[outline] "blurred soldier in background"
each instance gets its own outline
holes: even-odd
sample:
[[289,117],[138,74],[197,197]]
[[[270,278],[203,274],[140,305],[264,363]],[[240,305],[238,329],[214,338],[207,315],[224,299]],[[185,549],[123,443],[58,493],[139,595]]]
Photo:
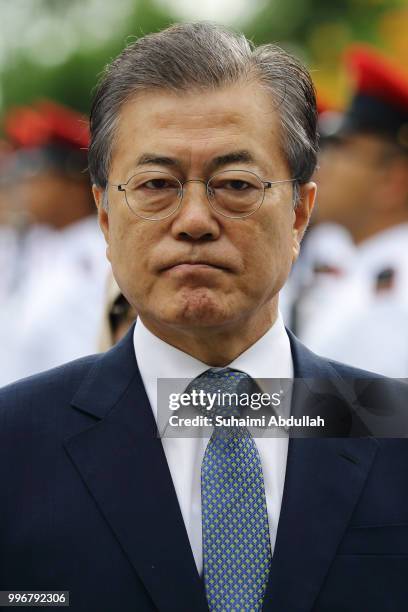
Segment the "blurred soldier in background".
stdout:
[[[344,272],[344,268],[350,260],[350,256],[354,249],[351,236],[343,225],[329,221],[321,221],[314,212],[308,230],[303,240],[300,256],[294,265],[287,283],[281,290],[279,304],[286,324],[296,335],[301,335],[317,314],[317,307],[319,312],[325,309],[327,300],[331,298],[332,290]],[[322,147],[331,134],[338,130],[343,114],[318,95],[317,109],[319,117],[320,147]],[[313,179],[318,182],[318,172]]]
[[8,235],[8,247],[2,263],[8,273],[0,286],[1,295],[0,318],[0,384],[34,373],[96,350],[108,266],[104,254],[104,243],[101,238],[90,194],[89,178],[86,172],[88,137],[87,121],[75,112],[50,102],[43,102],[31,107],[15,109],[5,119],[5,132],[14,150],[3,165],[2,180],[3,233]]
[[0,139],[0,230],[2,229],[5,223],[7,223],[7,196],[5,187],[4,178],[7,173],[7,169],[10,162],[11,152],[11,148],[8,142],[4,140]]
[[137,315],[135,309],[131,306],[126,298],[122,293],[113,276],[111,271],[108,276],[106,289],[105,304],[97,349],[101,352],[107,351],[119,341],[126,333],[131,325],[135,320]]
[[398,377],[408,377],[408,77],[373,50],[361,45],[348,51],[347,61],[356,78],[356,90],[350,106],[340,122],[326,134],[318,175],[318,207],[315,222],[339,225],[318,225],[310,234],[308,247],[313,247],[313,232],[320,247],[328,245],[326,262],[323,248],[311,248],[315,257],[312,283],[300,296],[297,305],[298,323],[297,332],[303,341],[320,354],[367,369]]
[[0,272],[0,308],[12,286],[13,268],[17,258],[15,250],[16,242],[16,236],[11,219],[9,182],[6,178],[11,175],[12,159],[12,149],[9,143],[4,140],[0,140]]

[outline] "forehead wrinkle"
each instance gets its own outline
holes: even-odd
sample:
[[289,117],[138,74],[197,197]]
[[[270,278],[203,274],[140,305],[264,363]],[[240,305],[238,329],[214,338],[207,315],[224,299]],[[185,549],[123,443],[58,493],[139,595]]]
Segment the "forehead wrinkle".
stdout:
[[172,129],[179,130],[180,127],[199,131],[203,129],[218,129],[221,127],[234,126],[239,127],[246,122],[246,116],[240,112],[222,111],[215,111],[210,113],[207,111],[203,113],[189,113],[184,107],[181,112],[176,115],[174,112],[163,111],[159,111],[154,114],[151,119],[153,124],[162,129]]
[[[233,150],[241,150],[250,148],[254,143],[252,137],[247,137],[245,142],[242,141],[242,130],[237,128],[228,132],[228,134],[223,133],[217,128],[204,128],[201,126],[196,128],[197,133],[191,134],[186,138],[186,133],[179,129],[170,132],[165,130],[160,131],[158,135],[158,139],[153,138],[148,145],[150,150],[154,155],[158,154],[165,157],[183,157],[187,154],[190,157],[196,153],[195,149],[199,149],[198,153],[202,153],[209,148],[214,150],[212,157],[218,156],[223,153],[222,149]],[[120,149],[121,139],[116,140],[116,142]],[[134,138],[137,142],[137,131]]]
[[190,142],[193,138],[195,142],[215,142],[218,140],[224,140],[231,141],[232,138],[242,137],[242,130],[238,129],[227,133],[223,132],[218,128],[209,128],[201,126],[200,128],[194,129],[195,133],[191,134],[189,129],[188,132],[179,129],[169,132],[164,130],[159,133],[160,141],[166,140],[170,142],[179,142],[186,143],[187,135]]
[[176,134],[160,133],[158,140],[152,140],[149,146],[151,150],[158,151],[162,155],[170,157],[180,157],[202,155],[210,156],[211,158],[219,156],[232,151],[246,150],[253,145],[253,140],[242,142],[242,132],[238,131],[227,134],[217,131],[213,136],[208,134],[208,129],[201,134],[195,135],[187,140],[185,135],[178,132]]

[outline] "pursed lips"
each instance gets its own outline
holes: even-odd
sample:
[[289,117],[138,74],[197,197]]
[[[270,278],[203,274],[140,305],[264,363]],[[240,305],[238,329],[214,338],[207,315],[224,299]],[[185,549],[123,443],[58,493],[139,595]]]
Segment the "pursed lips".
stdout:
[[201,268],[204,269],[216,269],[230,272],[231,268],[223,263],[217,262],[216,262],[203,259],[199,260],[182,260],[173,262],[160,267],[160,271],[163,272],[174,269],[179,269],[192,270]]

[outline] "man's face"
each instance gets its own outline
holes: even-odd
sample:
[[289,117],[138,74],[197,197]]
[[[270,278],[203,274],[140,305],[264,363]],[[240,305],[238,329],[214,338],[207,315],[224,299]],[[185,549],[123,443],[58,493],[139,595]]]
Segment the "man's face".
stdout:
[[49,224],[51,219],[55,216],[55,208],[58,206],[68,205],[64,199],[68,182],[62,174],[47,170],[43,170],[37,174],[33,175],[22,176],[18,182],[18,187],[17,196],[21,206],[23,207],[33,223]]
[[382,162],[384,145],[381,139],[373,135],[365,134],[354,134],[324,147],[320,156],[320,168],[316,175],[317,182],[319,187],[316,220],[340,223],[352,229],[366,222],[366,216],[371,216],[373,209],[380,203],[382,196],[381,186],[384,182],[384,166]]
[[12,193],[15,203],[15,207],[25,214],[30,223],[44,224],[57,228],[62,228],[75,221],[82,219],[92,212],[91,203],[89,196],[89,184],[85,175],[71,176],[53,169],[44,168],[36,174],[22,174],[18,179]]
[[[265,192],[264,202],[256,213],[244,219],[232,219],[221,216],[209,206],[204,185],[196,182],[186,184],[181,208],[173,215],[161,221],[142,220],[129,210],[123,194],[113,187],[109,187],[109,214],[101,208],[102,192],[94,187],[102,227],[108,245],[107,251],[116,279],[124,294],[146,323],[178,330],[200,328],[222,329],[254,319],[259,311],[270,307],[287,277],[293,260],[297,257],[301,235],[307,222],[314,195],[313,185],[303,187],[303,200],[295,213],[293,206],[293,183],[285,183]],[[259,87],[239,84],[224,89],[178,95],[165,91],[145,92],[128,101],[121,110],[109,178],[111,184],[125,183],[133,174],[146,170],[167,171],[182,181],[196,178],[207,179],[217,171],[236,169],[252,171],[265,180],[291,179],[286,161],[280,149],[279,118],[271,107],[270,98]],[[232,161],[243,153],[251,161]]]

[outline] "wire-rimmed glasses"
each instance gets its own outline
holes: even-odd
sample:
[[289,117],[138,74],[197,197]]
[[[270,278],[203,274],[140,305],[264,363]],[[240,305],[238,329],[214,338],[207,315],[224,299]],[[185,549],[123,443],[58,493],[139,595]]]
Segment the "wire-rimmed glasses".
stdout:
[[119,184],[109,184],[125,195],[126,202],[130,210],[140,218],[151,221],[162,220],[174,214],[180,207],[183,199],[184,187],[187,183],[196,182],[203,183],[206,187],[206,192],[208,201],[213,210],[223,216],[234,219],[245,218],[255,213],[263,203],[265,190],[284,183],[293,182],[297,179],[288,179],[273,181],[263,180],[256,174],[247,170],[226,170],[215,174],[206,181],[202,179],[191,179],[182,182],[174,176],[167,172],[152,170],[140,172],[130,177],[127,182]]

